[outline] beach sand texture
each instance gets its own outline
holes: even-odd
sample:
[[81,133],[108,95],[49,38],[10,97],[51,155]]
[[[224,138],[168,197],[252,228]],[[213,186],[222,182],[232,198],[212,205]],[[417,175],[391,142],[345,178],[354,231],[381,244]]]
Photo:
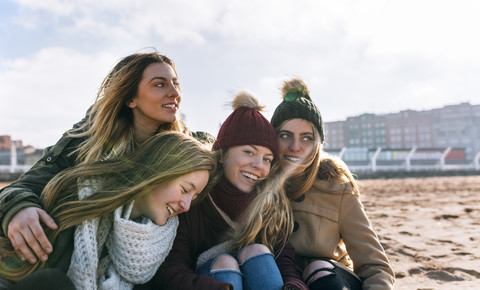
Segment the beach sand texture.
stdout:
[[[436,177],[422,178],[359,180],[362,201],[366,211],[384,247],[396,274],[396,280],[395,289],[480,289],[480,176],[458,176],[454,177]],[[7,183],[0,183],[0,189]]]
[[438,177],[376,180],[360,180],[361,192],[361,197],[368,215],[384,247],[396,274],[396,289],[480,289],[480,176],[464,176],[460,177]]

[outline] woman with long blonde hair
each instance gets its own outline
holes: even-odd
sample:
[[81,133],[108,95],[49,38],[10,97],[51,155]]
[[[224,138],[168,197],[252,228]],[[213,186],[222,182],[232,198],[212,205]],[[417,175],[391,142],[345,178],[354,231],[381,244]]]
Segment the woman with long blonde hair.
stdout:
[[300,78],[292,78],[284,83],[282,90],[283,101],[277,107],[270,121],[277,131],[280,158],[283,162],[283,169],[296,171],[286,182],[287,194],[291,200],[295,225],[290,240],[296,251],[296,261],[303,271],[304,282],[313,290],[324,289],[393,289],[394,274],[384,250],[366,214],[359,197],[359,188],[352,174],[345,163],[340,158],[327,154],[323,149],[324,137],[323,124],[320,112],[311,99],[309,89]]
[[[21,284],[29,279],[29,275],[39,270],[55,268],[68,276],[77,289],[130,289],[136,284],[142,284],[150,280],[170,250],[178,225],[178,214],[188,211],[192,200],[198,197],[205,190],[209,190],[215,181],[216,160],[208,147],[191,137],[179,132],[164,132],[153,136],[133,151],[122,156],[116,156],[104,161],[94,161],[90,163],[83,163],[61,172],[48,183],[41,196],[43,208],[57,221],[59,228],[55,231],[46,229],[47,236],[55,248],[47,262],[38,261],[34,264],[22,261],[13,249],[7,237],[2,239],[0,276],[12,282]],[[37,277],[33,281],[46,281]]]
[[96,100],[87,113],[86,117],[65,134],[54,146],[47,148],[43,157],[27,172],[16,181],[0,191],[0,216],[1,234],[9,237],[19,256],[31,263],[36,263],[38,259],[46,261],[53,248],[44,233],[41,222],[53,230],[57,229],[56,223],[42,208],[39,197],[46,184],[58,173],[77,164],[109,159],[113,156],[120,156],[132,150],[156,133],[164,131],[177,131],[193,135],[199,139],[208,138],[208,134],[189,132],[181,122],[178,111],[182,99],[178,77],[173,61],[166,56],[155,51],[132,54],[119,61],[102,82]]

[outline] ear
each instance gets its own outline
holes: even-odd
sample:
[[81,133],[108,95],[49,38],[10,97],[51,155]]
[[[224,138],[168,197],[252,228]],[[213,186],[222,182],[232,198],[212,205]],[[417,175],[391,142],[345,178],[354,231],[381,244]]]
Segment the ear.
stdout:
[[132,100],[127,101],[126,105],[130,108],[133,109],[137,106],[136,105],[135,99],[130,99]]

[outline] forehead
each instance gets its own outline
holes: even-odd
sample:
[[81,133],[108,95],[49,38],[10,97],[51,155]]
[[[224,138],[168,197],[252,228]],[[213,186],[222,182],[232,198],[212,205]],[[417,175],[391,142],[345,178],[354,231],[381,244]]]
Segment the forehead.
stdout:
[[296,133],[309,133],[313,134],[313,124],[310,122],[303,119],[297,118],[288,121],[284,123],[280,130],[284,130]]
[[175,71],[174,70],[168,63],[164,62],[156,62],[148,65],[145,69],[143,73],[143,77],[149,79],[149,78],[158,77],[162,77],[169,78],[176,77]]
[[240,145],[236,146],[233,146],[228,148],[226,152],[227,156],[228,156],[229,153],[235,154],[244,150],[248,150],[257,152],[263,154],[267,155],[269,154],[273,154],[271,150],[267,147],[258,145]]

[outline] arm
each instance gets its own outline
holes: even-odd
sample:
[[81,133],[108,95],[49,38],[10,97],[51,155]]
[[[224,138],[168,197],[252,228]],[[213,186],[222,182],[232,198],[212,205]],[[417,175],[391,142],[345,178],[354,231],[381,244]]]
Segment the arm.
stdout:
[[347,192],[343,197],[340,208],[339,224],[339,228],[342,239],[346,245],[347,251],[353,262],[355,272],[363,281],[363,289],[393,289],[394,279],[394,273],[382,246],[364,210],[363,206],[358,197]]
[[46,254],[51,252],[52,247],[45,235],[40,223],[42,222],[52,229],[56,229],[57,227],[53,220],[42,208],[40,200],[40,196],[47,183],[60,171],[74,165],[76,157],[67,155],[77,146],[80,141],[64,135],[55,145],[46,149],[43,157],[28,171],[17,180],[0,191],[0,223],[2,228],[0,235],[8,236],[21,258],[25,258],[32,262],[36,260],[30,249],[31,247],[38,256],[46,258]]
[[231,285],[226,283],[220,282],[211,277],[197,275],[194,271],[196,260],[200,251],[200,241],[197,239],[206,228],[197,222],[191,222],[197,220],[202,219],[201,214],[201,210],[197,210],[198,206],[189,212],[179,215],[180,222],[176,237],[172,249],[162,265],[160,267],[153,279],[153,289],[203,289],[207,290],[211,289],[226,290],[232,289]]

